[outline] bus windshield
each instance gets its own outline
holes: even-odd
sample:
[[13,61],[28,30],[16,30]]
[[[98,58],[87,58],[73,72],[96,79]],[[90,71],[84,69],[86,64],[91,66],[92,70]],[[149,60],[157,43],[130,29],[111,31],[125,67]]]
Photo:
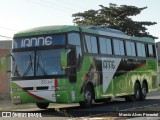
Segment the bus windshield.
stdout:
[[53,49],[51,50],[46,50],[34,51],[18,52],[14,52],[12,55],[13,62],[12,63],[13,67],[12,68],[12,75],[15,77],[19,77],[36,76],[54,75],[63,75],[64,73],[64,72],[61,68],[60,64],[60,60],[61,52],[63,49]]

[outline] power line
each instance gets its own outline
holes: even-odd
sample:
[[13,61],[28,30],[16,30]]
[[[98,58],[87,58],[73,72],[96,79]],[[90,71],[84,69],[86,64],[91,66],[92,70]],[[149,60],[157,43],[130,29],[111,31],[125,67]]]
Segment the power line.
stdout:
[[19,30],[9,29],[11,28],[0,27],[2,29],[4,29],[12,31],[17,31]]
[[[54,1],[54,3],[49,1],[43,0],[38,0],[41,1],[43,3],[50,5],[55,4],[53,5],[61,6],[63,7],[57,7],[59,8],[63,8],[69,10],[77,10],[74,8],[72,9],[72,8],[64,6],[63,4],[56,4]],[[58,2],[60,1],[55,1]]]
[[[72,6],[75,6],[77,8],[78,6],[79,8],[86,9],[86,8],[79,5],[79,4],[74,4],[74,3],[68,1],[58,0],[58,2],[65,3]],[[76,6],[75,6],[76,5]]]
[[8,36],[0,35],[0,37],[9,38],[9,39],[13,39],[13,38]]
[[[45,3],[41,1],[42,2],[37,2],[29,0],[26,0],[26,1],[34,4],[43,6],[49,8],[51,8],[55,10],[56,8],[56,10],[60,10],[61,8],[61,12],[64,12],[64,9],[60,7],[49,5],[51,4],[46,4],[46,1]],[[65,10],[66,13],[67,11],[66,10],[68,10],[68,13],[70,11],[72,10],[66,9]],[[62,9],[63,9],[63,10],[62,11]]]
[[45,4],[33,1],[29,0],[25,0],[28,2],[38,5],[44,6],[45,7],[54,8],[56,7],[52,7]]

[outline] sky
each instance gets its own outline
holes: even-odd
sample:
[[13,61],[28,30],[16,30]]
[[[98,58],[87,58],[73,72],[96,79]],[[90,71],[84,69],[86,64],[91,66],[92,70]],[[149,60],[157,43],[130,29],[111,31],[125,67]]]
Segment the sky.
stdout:
[[0,0],[0,36],[7,36],[8,38],[4,37],[0,37],[0,40],[12,39],[14,34],[19,31],[27,29],[41,26],[56,25],[74,25],[73,20],[72,14],[79,12],[83,12],[92,9],[97,10],[101,7],[98,5],[109,6],[109,3],[113,3],[119,5],[130,5],[139,7],[143,7],[147,6],[148,8],[142,11],[139,15],[132,17],[133,20],[140,21],[148,21],[157,22],[157,24],[152,26],[147,27],[150,34],[154,36],[159,37],[156,41],[156,42],[160,41],[160,16],[159,12],[160,10],[159,6],[160,4],[160,0]]

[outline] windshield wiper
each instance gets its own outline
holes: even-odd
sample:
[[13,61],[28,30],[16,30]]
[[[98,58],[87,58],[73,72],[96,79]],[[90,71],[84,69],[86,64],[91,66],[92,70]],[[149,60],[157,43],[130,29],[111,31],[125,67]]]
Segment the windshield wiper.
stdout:
[[47,76],[47,73],[45,69],[43,67],[39,62],[40,57],[38,57],[37,64],[37,65],[36,67],[38,72],[39,66],[40,68],[45,76],[46,74]]
[[28,66],[27,66],[25,71],[23,75],[23,77],[27,75],[30,69],[33,71],[33,67],[32,58],[30,54],[29,58],[30,60]]
[[15,76],[20,76],[18,69],[18,66],[16,64],[15,67],[13,74],[14,76],[17,75]]

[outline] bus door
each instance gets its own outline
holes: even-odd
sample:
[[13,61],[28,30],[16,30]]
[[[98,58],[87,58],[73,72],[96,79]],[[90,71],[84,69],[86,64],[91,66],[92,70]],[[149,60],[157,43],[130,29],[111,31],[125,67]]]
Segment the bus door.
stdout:
[[76,56],[76,49],[74,48],[72,48],[68,55],[68,67],[69,67],[68,71],[69,77],[69,82],[71,86],[70,89],[71,94],[70,92],[71,97],[71,101],[75,101],[76,100],[75,96],[76,97],[75,89],[75,85],[77,80],[77,76],[76,72],[77,74],[76,61],[77,63]]
[[69,74],[69,82],[71,83],[75,83],[76,81],[76,50],[75,49],[71,49],[71,50],[68,55],[68,60]]

